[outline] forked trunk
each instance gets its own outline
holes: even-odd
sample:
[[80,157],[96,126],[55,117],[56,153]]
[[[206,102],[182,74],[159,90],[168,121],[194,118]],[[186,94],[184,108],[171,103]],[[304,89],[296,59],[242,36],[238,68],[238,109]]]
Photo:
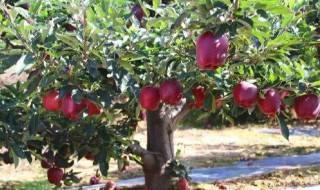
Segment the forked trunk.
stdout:
[[167,190],[172,189],[171,187],[172,185],[170,176],[167,175],[165,171],[165,165],[167,161],[172,159],[174,155],[173,144],[173,135],[170,129],[170,118],[166,115],[162,114],[160,108],[156,111],[147,111],[147,150],[152,153],[154,163],[150,165],[151,164],[145,164],[143,168],[145,175],[145,190]]

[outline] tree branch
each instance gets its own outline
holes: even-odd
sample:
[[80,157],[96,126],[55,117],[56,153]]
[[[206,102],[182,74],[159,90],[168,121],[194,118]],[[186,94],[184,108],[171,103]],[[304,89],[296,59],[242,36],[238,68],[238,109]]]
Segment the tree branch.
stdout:
[[134,143],[129,146],[126,151],[132,154],[134,154],[141,157],[142,163],[142,164],[144,171],[148,171],[147,170],[151,171],[155,170],[156,167],[155,167],[158,163],[158,158],[157,160],[156,156],[163,156],[159,153],[153,152],[151,152],[141,147],[138,143]]
[[[15,23],[9,12],[8,8],[7,7],[3,1],[1,1],[1,6],[4,13],[9,20],[10,23],[14,30],[14,32],[17,37],[21,42],[26,49],[28,51],[37,58],[37,56],[36,52],[31,48],[27,42],[27,40],[22,36],[18,30],[18,28]],[[35,59],[37,60],[39,59]]]
[[189,106],[188,107],[187,103],[184,103],[184,104],[181,109],[172,119],[172,129],[171,127],[172,132],[176,130],[178,128],[177,123],[179,121],[191,110]]
[[84,5],[83,20],[83,45],[82,60],[84,64],[87,63],[88,59],[88,54],[89,56],[88,52],[87,37],[86,33],[87,23],[87,5]]

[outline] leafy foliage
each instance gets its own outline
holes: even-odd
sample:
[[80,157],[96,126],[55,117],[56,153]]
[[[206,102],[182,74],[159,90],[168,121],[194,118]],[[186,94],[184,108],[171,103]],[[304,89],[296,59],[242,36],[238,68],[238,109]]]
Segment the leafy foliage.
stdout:
[[[319,39],[314,30],[319,24],[320,2],[315,0],[308,2],[291,0],[287,1],[271,0],[248,0],[235,4],[228,0],[177,0],[166,5],[157,0],[148,3],[138,1],[147,15],[141,25],[130,9],[133,3],[125,0],[61,1],[38,0],[31,3],[29,11],[18,6],[26,1],[9,5],[1,1],[0,28],[1,32],[0,49],[0,73],[15,64],[17,73],[29,72],[28,81],[4,87],[0,91],[0,145],[8,148],[17,165],[20,157],[32,161],[31,153],[40,159],[44,149],[56,150],[58,160],[56,164],[60,167],[69,168],[74,164],[70,157],[74,156],[80,159],[89,152],[95,152],[94,164],[99,164],[102,175],[107,175],[108,163],[112,157],[121,161],[121,155],[129,144],[133,130],[132,126],[139,120],[140,106],[138,102],[141,87],[148,85],[159,85],[165,78],[176,78],[183,84],[185,97],[192,102],[191,90],[196,85],[203,84],[210,93],[205,108],[205,117],[216,110],[214,96],[221,95],[224,103],[218,114],[231,122],[247,110],[237,107],[232,101],[232,88],[239,80],[251,80],[259,87],[261,94],[269,87],[290,91],[290,96],[286,99],[287,103],[295,96],[308,92],[320,93],[319,71],[320,67],[316,43]],[[199,70],[196,63],[195,40],[205,30],[211,30],[218,36],[227,34],[231,43],[227,62],[223,67],[216,70]],[[63,98],[70,91],[75,102],[80,102],[84,99],[88,99],[103,109],[103,114],[89,117],[85,108],[80,114],[80,119],[73,121],[65,117],[59,112],[46,112],[42,105],[41,98],[52,89],[59,89],[59,97]],[[285,132],[285,119],[280,119],[281,127]],[[27,148],[28,142],[36,147],[34,151]],[[257,109],[249,111],[259,113]]]

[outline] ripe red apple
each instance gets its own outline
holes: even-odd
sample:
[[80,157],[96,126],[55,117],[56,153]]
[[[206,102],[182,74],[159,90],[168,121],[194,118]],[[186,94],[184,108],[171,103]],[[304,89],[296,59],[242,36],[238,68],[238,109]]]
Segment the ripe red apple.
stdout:
[[90,185],[92,185],[99,184],[100,183],[101,175],[100,176],[98,169],[96,173],[96,174],[90,178]]
[[236,84],[233,90],[233,97],[236,104],[241,107],[245,108],[249,108],[253,106],[257,101],[259,96],[258,89],[255,85],[245,81],[241,81],[240,83]]
[[320,112],[320,97],[314,94],[306,94],[295,98],[294,103],[294,108],[297,118],[301,120],[312,120],[317,118]]
[[44,57],[44,59],[47,60],[45,61],[50,60],[51,56],[49,54],[45,54]]
[[26,4],[22,4],[21,7],[27,10],[29,10],[29,6],[30,7],[28,3],[24,3]]
[[10,156],[9,151],[5,151],[3,154],[3,162],[6,164],[13,164],[14,162],[13,158]]
[[86,100],[84,99],[83,98],[81,103],[77,103],[73,100],[70,92],[69,91],[62,99],[62,109],[64,116],[72,120],[77,120],[79,116],[79,113],[85,108],[86,104]]
[[127,171],[131,168],[130,167],[129,165],[124,165],[121,169],[120,171],[123,172]]
[[52,91],[47,94],[43,96],[42,101],[43,105],[47,112],[48,111],[60,111],[61,109],[62,102],[60,98],[59,100],[58,93],[56,90],[54,90]]
[[262,112],[270,117],[274,117],[280,110],[281,104],[281,98],[279,93],[276,89],[272,88],[269,88],[266,92],[263,99],[259,97],[258,102],[259,107]]
[[175,79],[168,79],[164,81],[163,81],[159,88],[160,96],[161,99],[164,103],[172,105],[176,105],[179,104],[183,96],[182,86],[181,85],[179,81]]
[[54,153],[52,151],[48,151],[46,152],[42,155],[44,159],[41,160],[41,164],[42,168],[46,169],[50,168],[54,166],[55,160]]
[[135,5],[131,8],[131,12],[134,13],[135,17],[139,20],[141,26],[142,19],[146,16],[142,8],[139,4],[137,4]]
[[88,104],[88,115],[90,116],[94,115],[98,115],[101,114],[102,110],[101,108],[100,108],[91,101],[89,101]]
[[216,95],[218,96],[215,96],[216,105],[216,109],[222,108],[221,107],[223,103],[222,100],[221,95]]
[[49,168],[47,172],[47,177],[49,182],[56,185],[59,185],[61,180],[63,179],[63,174],[64,176],[63,170],[59,168],[51,167],[53,168]]
[[113,181],[108,181],[106,184],[106,190],[115,190],[116,186],[116,183]]
[[177,186],[179,190],[187,190],[190,186],[189,187],[189,182],[184,178],[180,178],[177,183]]
[[209,31],[204,32],[206,33],[201,34],[198,38],[196,42],[196,53],[197,63],[200,69],[209,69],[214,70],[222,66],[225,62],[227,57],[229,44],[228,38],[224,35],[219,38],[216,38],[213,32]]
[[193,105],[196,109],[202,109],[204,105],[205,99],[208,95],[206,92],[205,87],[204,87],[200,85],[198,86],[192,90],[192,93],[194,97],[195,101]]
[[153,110],[153,111],[157,110],[160,103],[160,97],[159,88],[154,86],[144,86],[141,91],[140,99],[139,101],[142,107],[148,110]]
[[67,31],[73,32],[77,30],[77,29],[74,25],[67,23],[63,26],[65,27]]
[[85,158],[88,160],[94,160],[94,158],[95,154],[92,152],[91,152],[87,154],[86,153]]

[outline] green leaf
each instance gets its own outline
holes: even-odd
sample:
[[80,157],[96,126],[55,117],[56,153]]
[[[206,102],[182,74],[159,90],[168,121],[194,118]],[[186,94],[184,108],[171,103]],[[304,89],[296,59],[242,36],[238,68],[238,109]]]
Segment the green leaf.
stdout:
[[153,8],[155,9],[159,7],[161,3],[161,0],[153,0]]
[[73,89],[71,95],[72,95],[72,99],[77,103],[80,104],[82,102],[83,96],[80,90],[76,89]]
[[76,50],[79,50],[79,47],[81,47],[81,43],[73,36],[65,34],[58,34],[58,32],[55,36],[64,43],[68,45]]
[[32,4],[34,5],[32,7],[31,5],[30,12],[35,14],[39,12],[38,11],[42,8],[41,7],[43,0],[37,0],[37,2]]
[[22,147],[15,143],[13,143],[12,142],[11,147],[14,153],[15,154],[19,157],[21,158],[25,158],[25,154],[22,148]]
[[282,135],[285,139],[289,140],[289,129],[286,122],[283,117],[282,115],[279,115],[277,116],[279,125],[280,126]]
[[72,182],[75,183],[80,183],[81,180],[77,177],[78,176],[73,175],[71,177]]
[[99,162],[99,167],[100,171],[103,176],[107,176],[108,174],[109,167],[109,163],[105,161],[101,162]]
[[10,150],[10,152],[12,156],[14,163],[15,168],[17,168],[17,167],[19,164],[19,157],[15,154],[13,150]]
[[318,81],[316,81],[310,84],[312,88],[313,87],[320,86],[320,80]]
[[46,75],[41,79],[39,87],[40,86],[42,88],[46,87],[52,83],[58,78],[56,77],[58,76],[54,75],[50,74],[52,75]]
[[183,12],[176,20],[173,24],[172,23],[170,30],[171,28],[171,32],[175,31],[181,24],[185,18],[188,18],[186,17],[190,14],[187,12]]
[[16,72],[17,74],[21,74],[22,72],[31,68],[35,62],[35,60],[33,56],[34,55],[29,54],[25,54],[27,55],[24,55],[17,61],[16,66]]
[[36,134],[38,125],[39,123],[39,115],[35,113],[36,114],[32,114],[30,119],[29,122],[29,132],[30,136],[32,136]]

